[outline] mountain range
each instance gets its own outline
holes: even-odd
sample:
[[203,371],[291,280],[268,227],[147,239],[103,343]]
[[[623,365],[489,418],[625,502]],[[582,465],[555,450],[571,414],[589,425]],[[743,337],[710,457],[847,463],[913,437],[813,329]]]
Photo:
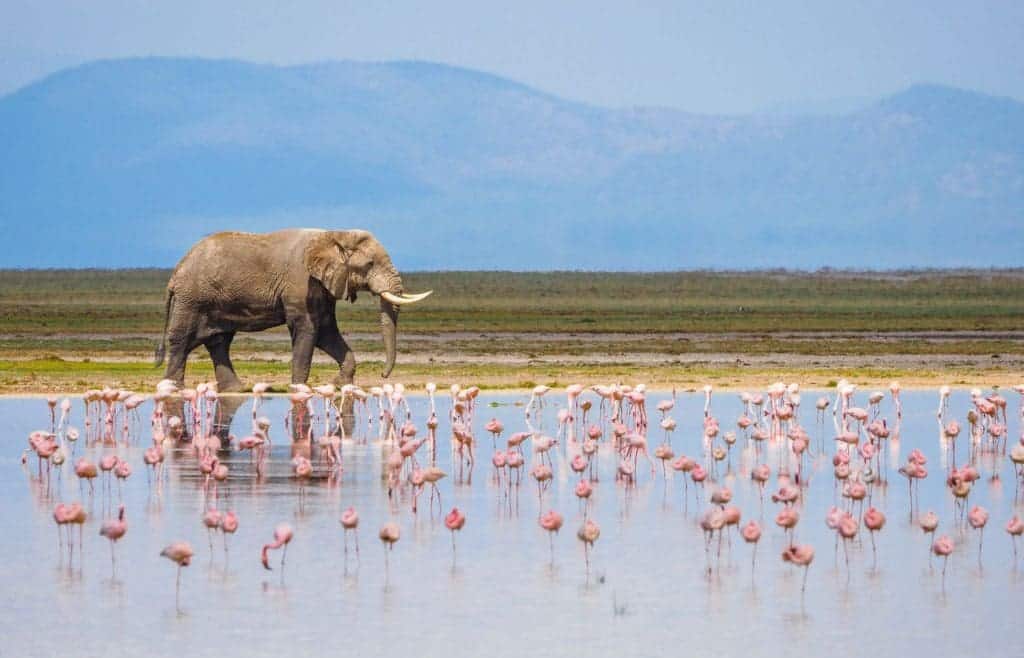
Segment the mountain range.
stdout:
[[471,70],[424,62],[333,62],[287,67],[224,60],[141,58],[94,62],[54,74],[0,98],[0,227],[5,238],[0,267],[124,267],[173,265],[194,241],[215,230],[270,230],[288,226],[367,227],[385,243],[400,269],[620,270],[951,267],[1020,266],[1024,246],[1024,103],[943,86],[921,85],[838,114],[767,113],[745,116],[708,116],[666,108],[611,109],[565,100],[507,79]]

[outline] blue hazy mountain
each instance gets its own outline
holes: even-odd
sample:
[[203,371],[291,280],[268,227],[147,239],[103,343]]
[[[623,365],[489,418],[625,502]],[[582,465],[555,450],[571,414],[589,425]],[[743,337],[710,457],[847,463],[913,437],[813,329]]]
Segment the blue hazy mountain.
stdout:
[[1024,248],[1024,103],[946,87],[919,86],[835,116],[810,113],[707,116],[660,108],[609,109],[568,101],[506,79],[465,69],[419,62],[371,63],[340,62],[288,67],[196,59],[149,58],[97,62],[55,74],[0,99],[0,225],[5,238],[0,267],[172,265],[201,235],[223,229],[266,230],[289,226],[366,227],[379,235],[403,269],[643,269],[787,267],[1019,266]]

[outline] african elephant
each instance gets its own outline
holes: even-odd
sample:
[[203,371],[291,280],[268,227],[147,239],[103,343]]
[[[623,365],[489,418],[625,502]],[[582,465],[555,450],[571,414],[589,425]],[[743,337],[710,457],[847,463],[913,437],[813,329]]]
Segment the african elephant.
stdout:
[[366,230],[289,229],[263,234],[228,232],[213,234],[196,243],[174,269],[166,288],[164,333],[155,355],[157,367],[170,348],[165,377],[183,385],[187,354],[204,344],[213,360],[219,391],[241,390],[242,385],[231,364],[229,349],[236,331],[259,331],[286,323],[292,342],[291,383],[306,383],[315,346],[321,349],[339,363],[339,382],[351,384],[355,371],[355,357],[336,326],[335,303],[342,298],[354,302],[358,291],[368,291],[380,297],[380,319],[385,352],[384,378],[389,375],[395,363],[397,318],[400,305],[416,302],[430,294],[405,295],[401,279],[384,247]]

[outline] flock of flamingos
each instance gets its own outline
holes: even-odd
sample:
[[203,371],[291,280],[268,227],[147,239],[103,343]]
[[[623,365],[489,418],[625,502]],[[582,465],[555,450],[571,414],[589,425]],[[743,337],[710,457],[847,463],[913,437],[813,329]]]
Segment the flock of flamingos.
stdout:
[[[826,452],[825,428],[830,414],[834,499],[824,521],[844,548],[866,530],[875,551],[875,536],[886,524],[886,513],[872,505],[872,490],[886,472],[886,441],[898,435],[902,414],[899,383],[866,396],[867,406],[856,406],[856,386],[842,380],[831,395],[814,400],[815,424],[809,431],[802,421],[800,386],[776,383],[763,393],[740,393],[744,411],[733,421],[721,423],[712,410],[712,386],[704,386],[703,433],[689,456],[678,452],[673,443],[675,394],[648,411],[644,385],[568,385],[556,413],[557,429],[552,435],[542,432],[544,410],[559,392],[537,385],[525,406],[523,430],[509,433],[497,418],[485,423],[481,434],[475,431],[478,388],[452,385],[444,414],[451,441],[453,477],[469,485],[479,450],[491,444],[489,473],[509,505],[514,505],[526,470],[538,489],[538,525],[552,537],[561,530],[565,518],[556,510],[543,511],[545,493],[553,483],[553,456],[567,461],[584,517],[577,533],[587,560],[602,531],[589,512],[602,454],[612,456],[616,481],[627,488],[642,477],[667,478],[671,469],[682,481],[682,503],[707,507],[699,516],[709,574],[721,554],[723,536],[735,530],[752,547],[751,568],[756,568],[756,546],[766,529],[755,519],[742,524],[743,512],[731,503],[733,494],[720,475],[735,448],[749,450],[755,458],[748,474],[764,506],[766,488],[778,509],[773,521],[788,538],[780,559],[803,569],[802,592],[816,548],[796,541],[807,483],[806,455]],[[386,452],[383,478],[395,516],[401,500],[409,500],[415,515],[420,494],[429,489],[429,508],[444,514],[437,482],[449,475],[436,465],[439,418],[436,385],[426,384],[429,409],[424,431],[414,423],[403,385],[372,388],[292,385],[285,427],[292,454],[291,467],[300,494],[312,478],[343,479],[345,442],[376,436]],[[22,459],[27,474],[52,501],[61,549],[74,559],[76,540],[80,551],[88,512],[82,503],[59,500],[64,487],[50,485],[69,465],[79,480],[79,495],[93,497],[97,477],[105,516],[98,533],[110,542],[112,569],[116,569],[116,545],[129,531],[124,505],[112,508],[112,489],[133,474],[133,464],[118,457],[117,446],[141,439],[144,422],[138,409],[150,398],[118,389],[86,391],[81,430],[72,425],[72,400],[49,398],[49,428],[31,432]],[[142,455],[150,487],[165,487],[164,460],[170,450],[190,451],[207,502],[201,519],[211,538],[221,532],[225,551],[240,522],[234,512],[217,510],[217,487],[230,479],[229,467],[218,458],[226,450],[247,451],[256,477],[264,475],[271,453],[271,420],[259,413],[270,386],[259,383],[252,388],[252,433],[239,439],[217,431],[219,393],[211,382],[186,390],[164,380],[157,385],[148,430],[152,443]],[[936,415],[947,452],[941,477],[954,501],[954,517],[945,523],[959,537],[977,533],[979,565],[989,512],[969,501],[982,456],[1013,462],[1018,498],[1024,481],[1024,437],[1008,446],[1007,400],[997,392],[972,391],[965,427],[949,413],[949,387],[941,387]],[[941,521],[934,512],[917,510],[917,489],[930,473],[925,456],[915,448],[897,471],[906,478],[910,496],[910,517],[930,538],[930,554],[943,558],[943,575],[955,542],[948,533],[935,537]],[[264,567],[271,570],[270,551],[281,549],[282,568],[294,530],[281,522],[259,554]],[[182,568],[189,565],[195,551],[189,543],[175,540],[160,553],[177,565],[176,604],[179,599]],[[359,513],[349,506],[340,516],[347,556],[350,533],[358,550]],[[454,560],[455,535],[467,525],[466,514],[454,507],[442,518],[451,535]],[[400,540],[400,525],[388,520],[377,533],[387,552]],[[1018,538],[1024,531],[1024,521],[1015,514],[1003,526],[1013,541],[1015,568]],[[98,464],[75,453],[79,441],[100,448]],[[1024,387],[1013,387],[1021,396],[1019,416],[1024,424]],[[353,425],[365,423],[366,433],[352,432]],[[967,447],[958,458],[958,443]]]

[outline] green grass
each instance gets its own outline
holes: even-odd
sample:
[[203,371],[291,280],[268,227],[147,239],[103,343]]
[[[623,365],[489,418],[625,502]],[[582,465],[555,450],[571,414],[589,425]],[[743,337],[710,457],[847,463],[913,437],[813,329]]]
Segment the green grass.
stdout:
[[[409,273],[403,276],[408,290],[435,289],[435,296],[402,314],[401,328],[408,333],[484,332],[564,332],[587,333],[624,332],[699,332],[854,331],[859,332],[1017,330],[1024,319],[1024,270],[859,274],[837,273],[727,273],[693,272],[643,274],[601,273],[527,273],[471,272]],[[163,291],[169,274],[168,270],[0,271],[0,334],[159,333],[163,320]],[[339,317],[344,330],[355,332],[377,331],[376,308],[365,294],[356,305],[339,304]]]
[[[407,290],[435,289],[432,298],[403,312],[400,319],[400,355],[395,377],[413,384],[429,380],[473,382],[488,387],[619,379],[671,384],[706,381],[725,385],[753,378],[773,379],[783,372],[824,386],[837,376],[828,359],[847,357],[843,376],[881,379],[974,381],[991,376],[1006,382],[1018,379],[1024,344],[1015,332],[1024,330],[1024,270],[874,273],[817,272],[541,273],[465,272],[404,274]],[[82,387],[100,382],[138,388],[148,387],[160,373],[149,362],[163,323],[163,296],[169,270],[0,271],[0,392]],[[244,380],[288,381],[290,348],[287,333],[281,327],[258,336],[240,333],[231,351]],[[381,350],[377,310],[370,295],[363,295],[356,305],[339,304],[339,321],[360,361],[359,378],[376,378]],[[200,349],[189,362],[190,377],[212,377],[209,360]],[[921,366],[884,368],[886,355],[920,355]],[[745,357],[800,357],[773,367],[746,365]],[[335,368],[317,364],[312,379],[330,379]],[[713,365],[701,355],[726,355],[734,365]],[[656,355],[657,367],[629,355]],[[514,366],[501,362],[506,356],[528,361]],[[413,363],[410,354],[427,357],[436,361]],[[942,368],[930,369],[928,356]]]

